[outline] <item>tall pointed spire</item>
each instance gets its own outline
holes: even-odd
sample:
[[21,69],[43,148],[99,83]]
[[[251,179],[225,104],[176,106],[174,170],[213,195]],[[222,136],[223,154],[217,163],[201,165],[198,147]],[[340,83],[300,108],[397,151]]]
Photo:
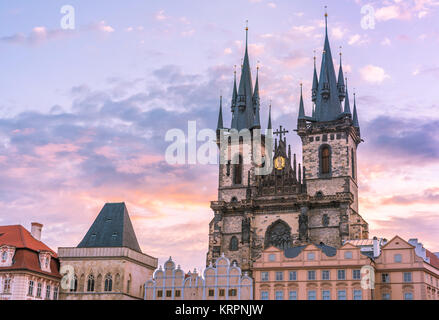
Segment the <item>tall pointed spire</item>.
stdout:
[[222,94],[220,97],[220,104],[218,120],[217,126],[217,130],[220,130],[224,128],[223,124],[222,107]]
[[345,97],[344,112],[342,113],[347,114],[351,114],[349,98],[347,82],[347,77],[346,79],[346,86]]
[[360,128],[359,124],[357,111],[356,104],[356,94],[354,91],[354,103],[353,120],[353,125],[354,127],[359,129]]
[[267,129],[270,130],[272,129],[271,112],[271,100],[270,102],[269,111],[268,124]]
[[232,114],[232,121],[231,128],[237,128],[237,121],[236,123],[237,117],[237,93],[236,74],[236,64],[234,67],[234,80],[232,98],[231,104]]
[[303,99],[303,93],[302,91],[303,85],[301,82],[300,87],[300,100],[299,109],[298,120],[305,120],[305,115]]
[[253,97],[254,116],[254,120],[253,127],[256,128],[260,128],[260,106],[259,87],[258,80],[259,66],[257,66],[257,74],[256,79],[254,92]]
[[315,49],[314,51],[314,71],[313,76],[312,93],[312,101],[315,102],[317,98],[318,84],[318,80],[316,68],[316,60]]
[[340,63],[339,70],[337,87],[338,91],[339,100],[342,101],[345,97],[345,89],[344,76],[342,66],[342,57],[341,46],[340,49]]

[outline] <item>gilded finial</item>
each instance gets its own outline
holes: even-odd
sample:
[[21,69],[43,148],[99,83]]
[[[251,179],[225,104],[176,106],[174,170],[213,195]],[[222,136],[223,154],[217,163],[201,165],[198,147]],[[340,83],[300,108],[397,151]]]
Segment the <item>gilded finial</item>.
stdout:
[[248,20],[246,20],[246,26],[245,30],[248,31]]
[[236,76],[236,67],[237,67],[235,63],[234,68],[234,73]]

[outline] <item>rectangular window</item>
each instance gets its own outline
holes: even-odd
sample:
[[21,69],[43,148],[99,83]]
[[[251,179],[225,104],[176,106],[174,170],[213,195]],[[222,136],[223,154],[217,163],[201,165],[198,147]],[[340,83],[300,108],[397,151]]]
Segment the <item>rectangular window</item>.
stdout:
[[275,295],[275,299],[278,300],[283,300],[283,291],[276,291]]
[[34,286],[34,281],[30,280],[32,281],[29,281],[28,294],[28,296],[33,296]]
[[352,259],[353,255],[352,257],[352,252],[350,251],[346,251],[344,254],[344,258],[347,259]]
[[176,290],[175,293],[175,297],[181,297],[181,291],[180,290]]
[[353,270],[353,279],[356,280],[360,280],[361,278],[361,271],[360,269],[357,269]]
[[395,254],[394,257],[394,262],[396,263],[400,263],[402,260],[402,255],[400,254]]
[[382,296],[382,300],[390,300],[390,293],[383,293]]
[[51,287],[52,286],[48,285],[46,287],[46,299],[50,299],[51,291]]
[[384,283],[388,283],[390,282],[390,278],[389,274],[385,273],[383,274],[382,275],[382,282]]
[[283,279],[283,272],[276,272],[276,281],[282,281]]
[[316,300],[316,292],[315,290],[312,290],[308,291],[308,300]]
[[172,297],[172,290],[167,290],[166,293],[166,297]]
[[338,290],[337,296],[338,298],[338,300],[346,300],[346,290]]
[[11,278],[6,278],[4,281],[3,289],[3,293],[7,294],[11,293]]
[[229,291],[229,295],[230,297],[234,297],[237,296],[237,290],[235,289],[230,289]]
[[308,260],[312,261],[313,260],[315,259],[315,254],[312,252],[308,253],[307,256]]
[[289,274],[289,280],[292,281],[296,281],[297,279],[297,272],[295,271],[290,271]]
[[322,293],[322,300],[331,300],[330,290],[323,290]]
[[410,272],[404,272],[404,282],[412,282],[412,273]]
[[322,280],[330,280],[330,271],[328,270],[323,270],[322,273]]
[[208,290],[208,294],[211,298],[212,297],[215,295],[215,290],[211,289]]
[[261,272],[261,281],[269,281],[269,273],[267,272]]
[[42,285],[43,284],[39,283],[37,285],[37,290],[36,297],[41,298],[42,290]]
[[53,298],[54,300],[58,300],[58,291],[59,291],[58,287],[55,287],[54,290]]
[[404,293],[404,300],[413,300],[413,293],[409,292],[405,292],[407,293]]
[[345,270],[337,270],[337,279],[340,280],[344,280],[346,279],[346,275]]
[[269,298],[269,293],[266,291],[262,291],[261,294],[261,300],[268,300]]
[[315,271],[308,271],[308,280],[316,280],[316,275]]
[[354,290],[353,293],[353,299],[356,300],[362,300],[362,290]]
[[289,291],[289,300],[297,300],[297,291]]
[[157,297],[159,298],[163,297],[163,291],[162,290],[158,290],[157,293]]
[[219,296],[224,297],[225,295],[225,289],[220,289],[219,292]]
[[270,254],[269,257],[269,261],[272,262],[276,260],[276,258],[275,254]]

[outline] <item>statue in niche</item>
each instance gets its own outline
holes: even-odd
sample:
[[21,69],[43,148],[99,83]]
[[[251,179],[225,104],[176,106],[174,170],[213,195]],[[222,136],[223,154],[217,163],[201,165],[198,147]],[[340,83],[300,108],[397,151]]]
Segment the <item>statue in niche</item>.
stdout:
[[301,213],[299,216],[299,237],[301,240],[305,240],[307,239],[308,223],[308,216],[307,214],[308,208],[304,207],[302,208],[301,209]]
[[290,246],[291,242],[291,228],[284,222],[280,220],[272,224],[267,230],[265,238],[265,248],[272,246],[276,247],[282,250],[286,249]]

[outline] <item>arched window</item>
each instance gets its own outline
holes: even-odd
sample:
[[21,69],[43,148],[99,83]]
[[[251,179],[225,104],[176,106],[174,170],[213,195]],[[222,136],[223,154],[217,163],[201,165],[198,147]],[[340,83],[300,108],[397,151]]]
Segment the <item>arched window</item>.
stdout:
[[281,220],[277,220],[277,221],[271,224],[267,229],[265,236],[265,248],[272,246],[276,247],[282,250],[289,248],[291,241],[291,229],[287,223]]
[[78,286],[78,279],[76,275],[74,275],[71,283],[70,292],[77,292]]
[[321,174],[330,174],[331,172],[331,154],[330,147],[327,145],[325,145],[321,147],[320,156],[321,157],[320,161]]
[[130,294],[131,284],[131,279],[132,281],[131,275],[132,274],[130,274],[127,281],[127,293]]
[[238,238],[236,236],[232,236],[231,240],[230,241],[229,250],[232,251],[237,251],[238,249]]
[[351,156],[352,166],[351,164],[352,170],[352,177],[355,181],[356,177],[355,179],[355,163],[354,150],[352,147],[351,152]]
[[101,274],[99,274],[96,279],[95,284],[95,291],[98,292],[102,292],[102,288],[103,278]]
[[95,279],[93,275],[89,275],[87,285],[87,292],[94,292],[95,284]]
[[7,251],[3,251],[2,254],[2,261],[6,261],[7,259]]
[[242,180],[243,164],[243,160],[241,155],[239,155],[238,158],[238,163],[236,164],[234,164],[233,181],[234,184],[242,184]]
[[105,282],[104,291],[107,292],[111,292],[112,290],[113,282],[111,274],[107,274],[105,277]]

